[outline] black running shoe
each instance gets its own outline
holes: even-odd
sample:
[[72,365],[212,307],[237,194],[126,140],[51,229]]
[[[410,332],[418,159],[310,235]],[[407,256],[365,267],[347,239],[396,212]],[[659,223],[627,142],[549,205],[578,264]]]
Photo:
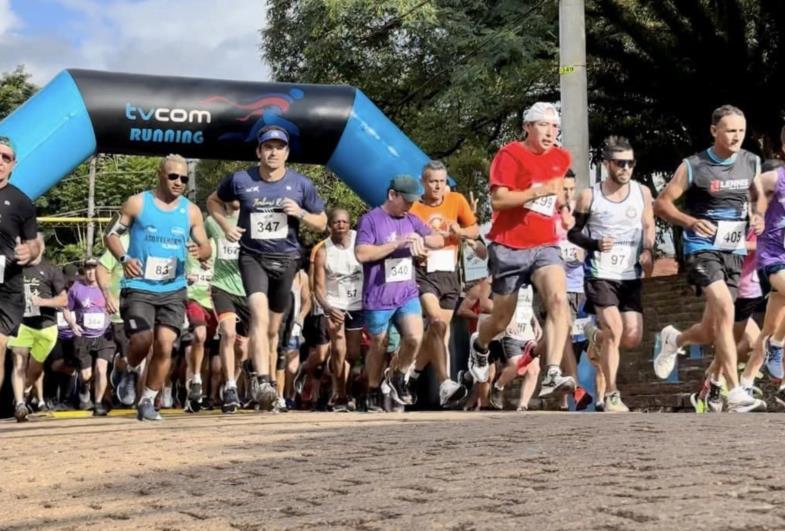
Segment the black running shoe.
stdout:
[[202,408],[202,403],[203,399],[202,392],[202,383],[191,382],[186,400],[185,411],[191,413],[198,413]]
[[108,415],[108,411],[106,407],[103,403],[99,401],[100,402],[96,403],[94,408],[93,415],[96,416],[106,416]]
[[405,381],[405,377],[403,373],[399,371],[394,371],[390,376],[388,372],[388,379],[387,383],[390,388],[390,396],[393,401],[404,406],[412,404],[412,396],[410,395],[408,387]]
[[15,416],[17,422],[24,422],[28,421],[29,410],[28,410],[27,406],[24,402],[20,402],[16,404],[14,416]]
[[236,387],[224,388],[223,396],[222,413],[234,413],[240,408],[241,404],[238,396],[238,392]]
[[492,407],[497,410],[504,410],[504,389],[500,389],[495,386],[492,386],[489,402]]
[[380,388],[374,389],[369,389],[366,397],[366,411],[370,413],[375,413],[384,412],[383,402],[383,398]]
[[406,383],[407,390],[409,394],[411,401],[411,405],[416,404],[418,398],[417,391],[417,380],[412,379],[410,378]]

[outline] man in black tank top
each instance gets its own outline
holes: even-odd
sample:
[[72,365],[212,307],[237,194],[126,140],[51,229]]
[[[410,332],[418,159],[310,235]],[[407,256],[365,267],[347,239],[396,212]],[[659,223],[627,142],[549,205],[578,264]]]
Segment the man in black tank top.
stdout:
[[[714,138],[714,146],[697,155],[684,160],[654,204],[655,214],[669,222],[684,228],[684,246],[688,280],[705,297],[706,305],[702,321],[682,333],[672,326],[665,327],[658,336],[655,348],[654,370],[658,377],[664,379],[673,371],[677,355],[689,344],[713,344],[716,358],[710,369],[711,386],[707,402],[708,410],[722,412],[724,404],[721,395],[722,377],[726,379],[728,390],[727,405],[729,411],[744,412],[765,409],[765,402],[753,398],[751,390],[740,387],[737,372],[737,353],[733,333],[735,292],[740,277],[743,260],[750,187],[759,180],[759,163],[757,157],[741,149],[746,130],[746,122],[743,112],[736,107],[725,105],[715,110],[712,116],[711,134]],[[756,212],[749,220],[752,228],[759,234],[763,228],[763,218]],[[674,203],[685,195],[685,211],[680,210]]]

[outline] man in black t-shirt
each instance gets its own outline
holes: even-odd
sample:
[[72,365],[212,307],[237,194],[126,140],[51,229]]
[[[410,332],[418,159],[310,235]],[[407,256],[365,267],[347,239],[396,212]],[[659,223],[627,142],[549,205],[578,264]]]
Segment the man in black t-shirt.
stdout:
[[41,250],[36,239],[37,231],[35,209],[31,200],[15,186],[8,182],[16,163],[16,149],[11,139],[0,135],[0,386],[4,379],[5,354],[9,336],[21,322],[25,307],[22,268],[40,254]]
[[61,270],[43,258],[43,236],[39,234],[38,239],[42,254],[29,265],[25,267],[23,272],[25,301],[23,319],[15,336],[11,337],[8,344],[14,355],[14,369],[12,375],[12,382],[15,404],[15,416],[18,422],[25,421],[29,412],[27,408],[24,393],[25,389],[34,384],[43,371],[44,363],[56,344],[58,335],[57,318],[57,311],[67,305],[67,297],[64,277]]

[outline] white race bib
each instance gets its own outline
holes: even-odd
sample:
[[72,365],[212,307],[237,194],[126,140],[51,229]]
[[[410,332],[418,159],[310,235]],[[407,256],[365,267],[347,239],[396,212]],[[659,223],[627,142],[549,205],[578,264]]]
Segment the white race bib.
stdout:
[[441,249],[439,250],[429,250],[427,258],[427,272],[430,273],[438,271],[446,271],[451,272],[455,271],[455,255],[453,249]]
[[483,278],[488,277],[488,268],[487,259],[480,259],[475,253],[472,247],[467,244],[464,244],[463,249],[463,257],[464,279],[465,282],[469,282]]
[[105,313],[83,313],[83,324],[84,328],[91,329],[103,329],[105,325]]
[[560,247],[562,259],[566,262],[571,263],[580,262],[579,253],[581,248],[575,245],[570,242],[565,240],[566,241],[561,241],[559,245]]
[[240,248],[239,242],[231,242],[225,239],[219,239],[217,247],[218,255],[218,259],[225,260],[238,260],[239,256]]
[[146,259],[144,278],[148,280],[161,281],[171,280],[175,278],[177,267],[177,257],[156,257],[150,256]]
[[746,221],[719,221],[717,225],[717,231],[715,235],[714,244],[719,250],[735,250],[744,249],[746,244],[745,234],[746,232]]
[[29,284],[24,284],[25,300],[25,308],[24,312],[23,317],[33,317],[40,316],[40,307],[33,304],[32,299],[33,294],[31,288]]
[[400,282],[412,280],[413,276],[413,266],[411,257],[404,257],[400,258],[387,258],[384,263],[385,271],[385,282]]
[[637,262],[637,248],[629,245],[613,244],[611,251],[598,253],[598,261],[603,273],[609,273],[614,276],[618,275],[620,276],[631,271],[634,272],[634,268]]
[[4,255],[0,255],[0,284],[4,284],[4,276],[6,264],[6,256]]
[[56,314],[57,324],[58,328],[66,328],[69,326],[66,320],[62,311],[58,311]]
[[507,335],[515,339],[524,341],[534,339],[534,330],[532,326],[533,310],[533,290],[529,287],[519,289],[513,321],[507,330]]
[[587,324],[591,323],[593,319],[590,317],[579,318],[574,320],[571,331],[571,336],[573,337],[580,336],[584,335],[584,329]]
[[338,297],[344,307],[349,308],[354,308],[361,304],[362,298],[362,284],[356,282],[346,281],[338,283]]
[[253,239],[267,240],[282,239],[287,239],[288,233],[287,214],[280,212],[255,212],[250,214],[251,228],[251,235]]
[[526,202],[523,206],[528,209],[548,217],[552,217],[553,216],[557,199],[556,195],[551,194],[539,197],[535,199]]
[[212,280],[213,276],[213,273],[209,271],[204,271],[206,272],[201,272],[196,274],[196,283],[199,283],[204,284],[208,283]]

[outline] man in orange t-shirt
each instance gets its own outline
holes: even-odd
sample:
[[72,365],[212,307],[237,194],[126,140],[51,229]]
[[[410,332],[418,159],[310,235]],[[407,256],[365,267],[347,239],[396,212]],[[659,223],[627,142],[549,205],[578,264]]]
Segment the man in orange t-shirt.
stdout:
[[475,381],[484,382],[489,379],[488,344],[498,334],[503,332],[515,313],[519,288],[533,284],[546,308],[547,316],[544,328],[544,337],[547,343],[545,361],[547,369],[541,385],[540,397],[554,397],[573,392],[576,384],[574,378],[561,375],[560,362],[569,331],[570,311],[566,296],[566,280],[560,250],[554,213],[563,201],[563,179],[572,162],[569,152],[555,145],[560,123],[558,111],[551,103],[537,102],[524,113],[525,140],[504,145],[492,161],[489,181],[493,214],[493,223],[488,237],[492,242],[489,248],[489,259],[494,305],[492,316],[483,322],[470,341],[469,370]]
[[423,310],[428,320],[428,327],[417,356],[414,368],[409,378],[409,390],[414,398],[416,383],[422,371],[431,362],[440,384],[439,392],[440,404],[444,407],[455,404],[466,396],[466,388],[449,378],[448,365],[449,326],[459,298],[461,288],[457,264],[459,246],[462,238],[473,239],[479,237],[479,230],[474,212],[463,195],[448,189],[446,168],[442,162],[434,160],[427,163],[423,169],[421,179],[424,190],[421,200],[413,203],[410,213],[418,217],[435,232],[441,234],[445,240],[445,246],[441,249],[428,251],[427,259],[416,267],[416,280]]

